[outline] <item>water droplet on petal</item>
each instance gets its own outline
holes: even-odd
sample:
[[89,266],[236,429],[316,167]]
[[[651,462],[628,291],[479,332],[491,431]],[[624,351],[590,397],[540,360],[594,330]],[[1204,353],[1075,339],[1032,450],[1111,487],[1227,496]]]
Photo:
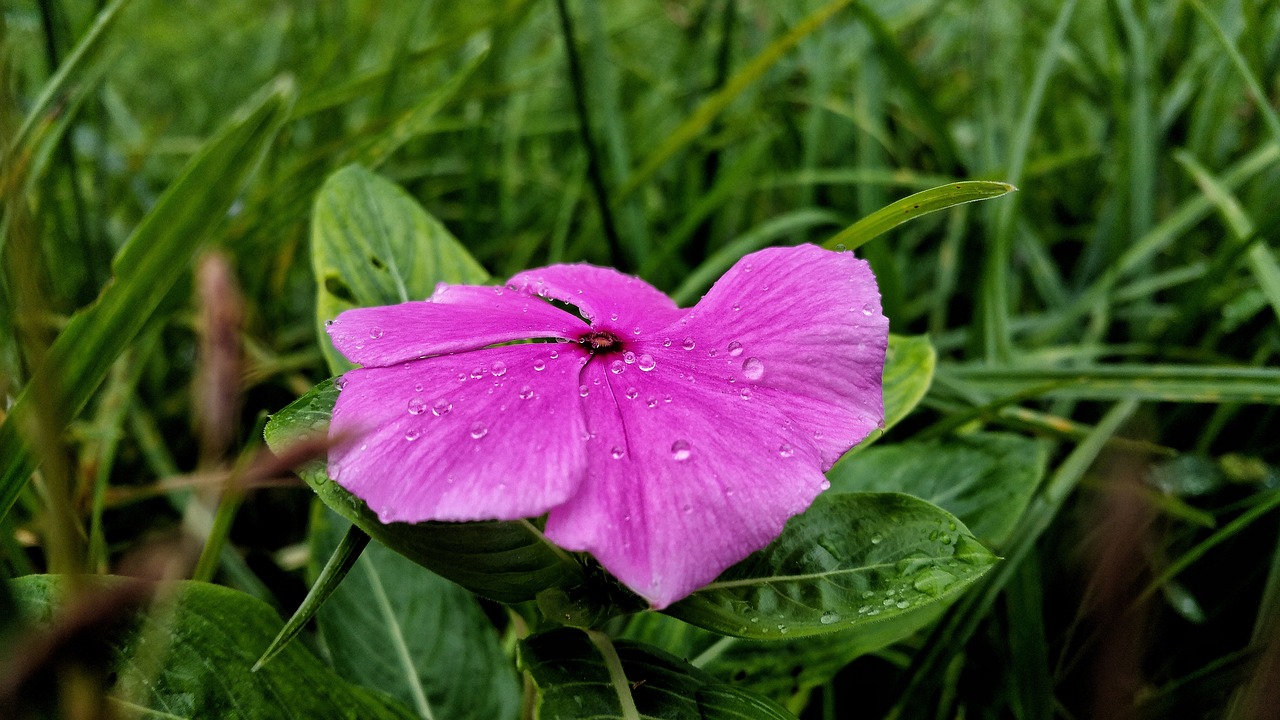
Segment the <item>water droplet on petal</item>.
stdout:
[[743,351],[741,342],[735,340],[730,342],[727,347],[729,355],[736,357],[741,355]]
[[369,334],[370,338],[375,340],[381,338],[385,332],[380,328],[375,327],[370,329]]
[[666,338],[663,343],[663,347],[670,347],[672,343],[671,339],[670,338]]
[[865,316],[871,316],[874,311],[872,305],[868,303],[862,306],[862,314]]
[[414,385],[415,392],[422,392],[424,387],[422,383],[418,383]]
[[472,438],[477,440],[483,438],[488,432],[487,426],[481,422],[475,422],[470,429],[470,435]]
[[634,364],[637,358],[634,352],[630,351],[626,351],[623,355],[623,359],[626,364]]
[[526,385],[521,388],[518,394],[518,397],[523,400],[528,400],[534,397],[534,391],[530,386]]
[[629,387],[625,393],[625,397],[630,400],[633,400],[637,398],[639,394],[637,389],[634,387]]
[[658,400],[653,397],[649,397],[646,402],[648,408],[655,408],[658,404]]
[[780,456],[784,458],[788,458],[794,456],[794,448],[789,444],[784,442],[779,447],[778,451]]
[[616,460],[620,460],[624,455],[625,453],[623,449],[615,445],[610,452],[611,457]]
[[665,395],[664,400],[665,403],[671,403],[672,401],[672,396],[668,394],[669,395]]
[[625,369],[624,363],[620,360],[615,359],[610,366],[610,370],[615,374],[621,374]]
[[632,331],[634,335],[640,335],[642,331],[641,332],[641,328],[637,326],[638,327],[634,327]]
[[747,387],[743,387],[739,393],[740,397],[744,400],[748,400],[752,398],[752,393],[751,388]]
[[616,313],[611,313],[610,317],[612,321],[617,321],[618,319],[618,314]]
[[420,435],[420,431],[416,429],[408,429],[404,434],[405,440],[411,442],[417,439]]
[[579,385],[579,395],[584,398],[588,396],[590,391],[588,385]]
[[715,357],[718,355],[718,351],[716,348],[712,348],[708,351],[708,355],[711,357]]
[[844,243],[837,243],[834,249],[838,252],[844,252],[847,247]]
[[452,409],[452,405],[446,398],[438,398],[434,403],[432,407],[432,412],[435,416],[439,417],[449,413]]
[[480,367],[477,366],[471,371],[470,376],[474,379],[478,379],[482,377],[485,371]]
[[555,350],[551,350],[549,354],[550,359],[554,359],[558,358],[558,351]]
[[507,369],[505,363],[499,360],[497,360],[492,363],[490,371],[494,377],[501,377],[506,373]]
[[742,369],[744,376],[751,380],[757,380],[763,375],[764,369],[764,365],[760,359],[756,357],[749,357],[743,362]]
[[546,365],[544,361],[540,359],[534,361],[533,368],[534,370],[539,372],[545,369]]
[[648,372],[652,370],[656,367],[656,362],[652,355],[648,354],[643,354],[638,359],[638,366],[641,371]]
[[682,341],[682,346],[686,351],[690,351],[694,349],[695,345],[695,340],[691,337],[687,337]]
[[416,397],[409,400],[407,406],[409,414],[414,415],[419,415],[426,411],[427,405],[421,398]]
[[736,312],[740,311],[740,304],[735,302],[732,306],[732,310]]
[[686,441],[681,439],[674,442],[671,447],[672,456],[675,461],[686,461],[691,455],[691,445]]

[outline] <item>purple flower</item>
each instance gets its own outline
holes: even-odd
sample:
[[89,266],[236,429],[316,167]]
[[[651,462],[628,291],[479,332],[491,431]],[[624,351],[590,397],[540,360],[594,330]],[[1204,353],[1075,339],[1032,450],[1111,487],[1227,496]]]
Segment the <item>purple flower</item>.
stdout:
[[332,479],[366,502],[382,521],[517,519],[547,514],[547,538],[568,550],[590,552],[608,571],[658,609],[681,599],[771,540],[828,485],[822,473],[883,421],[881,378],[889,327],[867,262],[812,246],[768,249],[743,258],[691,309],[680,309],[666,296],[638,278],[590,265],[560,265],[519,273],[504,287],[441,285],[429,300],[345,311],[328,328],[337,349],[362,368],[345,373],[333,415],[330,434],[358,437],[330,453],[329,470]]

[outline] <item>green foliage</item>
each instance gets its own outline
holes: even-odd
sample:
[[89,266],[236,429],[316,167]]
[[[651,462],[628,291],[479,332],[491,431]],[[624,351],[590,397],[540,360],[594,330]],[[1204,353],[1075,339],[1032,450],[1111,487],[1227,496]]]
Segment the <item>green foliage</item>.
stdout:
[[[319,611],[317,623],[336,670],[344,679],[388,693],[425,717],[494,720],[514,719],[518,714],[521,689],[500,645],[496,631],[471,593],[431,573],[423,572],[408,559],[376,543],[362,554],[347,577]],[[330,556],[350,524],[319,504],[315,507],[310,533],[313,561]]]
[[665,610],[679,619],[726,635],[749,638],[778,638],[820,634],[905,617],[953,597],[984,574],[997,561],[955,517],[921,500],[895,493],[830,493],[820,496],[808,511],[791,519],[775,542],[729,569],[714,582]]
[[316,316],[318,337],[331,371],[337,374],[353,367],[327,341],[323,326],[344,310],[427,299],[439,282],[477,284],[487,280],[488,275],[439,222],[429,215],[399,187],[358,165],[350,165],[330,176],[318,192],[312,220],[312,259],[317,291]]
[[560,629],[531,636],[520,643],[520,667],[528,672],[538,693],[537,718],[616,718],[620,720],[638,720],[642,718],[669,718],[673,720],[728,720],[735,719],[784,720],[792,716],[764,698],[719,681],[661,650],[640,644],[620,642],[615,646],[602,636],[572,629]]
[[[410,711],[385,697],[347,682],[298,644],[285,649],[272,664],[256,672],[249,671],[256,656],[282,625],[279,619],[266,605],[236,591],[206,583],[184,582],[169,589],[170,594],[159,599],[161,611],[130,618],[106,642],[106,670],[113,679],[110,691],[118,711],[147,713],[164,718],[240,718],[244,720],[290,718],[361,720],[406,720],[415,717]],[[60,576],[27,576],[8,583],[24,615],[38,627],[57,623],[69,583]],[[91,584],[89,589],[101,591],[120,584],[109,578]]]

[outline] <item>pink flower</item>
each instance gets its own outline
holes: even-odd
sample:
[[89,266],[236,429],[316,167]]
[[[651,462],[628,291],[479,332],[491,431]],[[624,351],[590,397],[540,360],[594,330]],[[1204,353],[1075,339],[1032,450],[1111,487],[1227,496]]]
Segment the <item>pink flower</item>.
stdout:
[[889,329],[870,268],[852,255],[803,246],[768,249],[743,258],[691,309],[680,309],[665,295],[637,278],[590,265],[560,265],[519,273],[504,287],[440,286],[429,300],[345,311],[328,327],[333,343],[349,360],[364,366],[343,376],[330,433],[359,438],[331,452],[330,477],[367,503],[383,522],[457,521],[547,516],[545,534],[568,550],[589,552],[614,576],[659,609],[684,597],[777,536],[788,518],[803,511],[827,485],[823,472],[883,421],[881,377]]

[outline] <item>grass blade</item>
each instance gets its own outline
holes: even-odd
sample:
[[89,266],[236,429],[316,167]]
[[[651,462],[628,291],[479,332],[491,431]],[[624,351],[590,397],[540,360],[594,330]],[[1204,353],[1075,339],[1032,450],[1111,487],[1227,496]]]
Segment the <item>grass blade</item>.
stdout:
[[897,201],[860,220],[826,241],[823,246],[829,249],[855,249],[881,234],[910,220],[961,204],[996,198],[1017,190],[1013,185],[1004,182],[982,181],[962,181],[923,191]]

